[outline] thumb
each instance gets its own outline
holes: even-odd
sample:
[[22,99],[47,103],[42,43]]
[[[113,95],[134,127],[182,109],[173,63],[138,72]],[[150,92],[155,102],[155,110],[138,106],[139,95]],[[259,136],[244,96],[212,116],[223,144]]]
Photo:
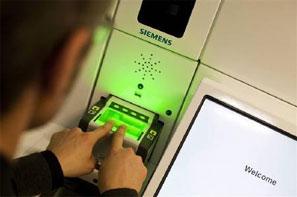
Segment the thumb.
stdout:
[[112,130],[113,124],[112,122],[108,122],[103,125],[104,126],[99,127],[95,130],[88,133],[88,134],[92,136],[93,143],[95,143],[100,139],[105,136],[108,135],[111,130]]

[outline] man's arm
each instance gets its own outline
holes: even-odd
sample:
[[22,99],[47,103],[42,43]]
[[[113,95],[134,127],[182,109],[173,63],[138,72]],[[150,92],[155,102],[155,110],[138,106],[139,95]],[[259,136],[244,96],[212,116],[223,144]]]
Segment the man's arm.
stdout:
[[[79,129],[66,130],[53,135],[47,151],[37,153],[24,157],[18,159],[14,161],[13,174],[13,189],[17,191],[17,195],[34,195],[47,192],[57,188],[63,185],[64,177],[78,177],[92,172],[95,167],[95,160],[92,155],[92,149],[97,140],[108,134],[112,127],[112,123],[108,123],[92,132],[83,132]],[[142,162],[141,157],[135,155],[132,149],[126,149],[122,147],[124,136],[124,128],[120,127],[119,131],[114,134],[112,146],[109,154],[103,163],[99,179],[99,188],[102,197],[123,196],[138,196],[138,193],[146,176],[146,169]]]
[[97,140],[109,133],[112,127],[112,123],[107,123],[107,124],[99,128],[92,132],[83,132],[77,128],[64,130],[53,135],[47,151],[31,154],[31,155],[19,158],[14,161],[12,167],[12,182],[13,190],[19,195],[34,195],[51,191],[63,185],[64,181],[64,177],[76,177],[90,173],[95,168],[95,161],[92,155],[92,149]]
[[63,172],[60,165],[58,160],[54,154],[50,151],[45,151],[40,153],[36,153],[23,157],[17,159],[13,161],[12,169],[13,173],[12,181],[14,189],[17,193],[17,195],[36,195],[41,193],[45,193],[53,190],[63,185],[64,179]]

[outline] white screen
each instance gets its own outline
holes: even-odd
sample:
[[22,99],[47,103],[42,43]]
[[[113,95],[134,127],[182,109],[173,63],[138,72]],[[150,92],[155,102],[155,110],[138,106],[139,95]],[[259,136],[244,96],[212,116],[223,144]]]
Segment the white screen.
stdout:
[[[159,196],[164,196],[168,197],[177,196],[297,196],[296,190],[297,186],[296,175],[297,145],[296,141],[275,131],[270,128],[210,100],[206,99],[172,167],[159,192]],[[250,169],[253,168],[254,172]]]

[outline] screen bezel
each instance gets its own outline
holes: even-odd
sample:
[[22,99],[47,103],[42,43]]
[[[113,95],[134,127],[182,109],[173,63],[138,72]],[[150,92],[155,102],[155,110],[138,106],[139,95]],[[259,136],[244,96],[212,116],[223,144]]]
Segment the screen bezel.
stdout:
[[154,194],[154,196],[158,196],[159,193],[176,159],[188,135],[200,111],[205,101],[205,100],[209,100],[218,104],[224,107],[241,115],[259,123],[279,133],[296,141],[297,141],[297,136],[291,134],[282,129],[279,128],[250,114],[239,109],[210,95],[205,95],[199,105],[187,129],[187,130],[181,140],[170,162]]

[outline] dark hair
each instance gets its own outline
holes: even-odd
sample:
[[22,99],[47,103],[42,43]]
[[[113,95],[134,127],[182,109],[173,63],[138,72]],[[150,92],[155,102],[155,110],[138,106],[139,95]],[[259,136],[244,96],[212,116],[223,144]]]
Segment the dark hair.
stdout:
[[33,80],[38,78],[52,55],[74,28],[85,25],[93,27],[98,24],[103,17],[108,5],[108,0],[17,0],[1,0],[1,51],[0,92],[1,100],[0,109],[1,116],[8,111],[23,91]]

